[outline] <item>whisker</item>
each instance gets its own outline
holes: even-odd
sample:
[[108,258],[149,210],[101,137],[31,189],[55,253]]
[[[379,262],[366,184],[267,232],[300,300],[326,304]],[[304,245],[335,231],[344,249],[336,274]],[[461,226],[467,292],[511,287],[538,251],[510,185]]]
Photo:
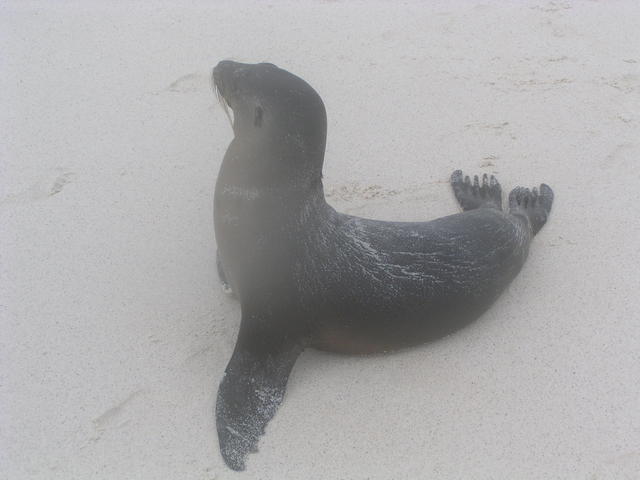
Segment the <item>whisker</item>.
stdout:
[[229,106],[226,100],[215,83],[212,76],[211,80],[212,86],[217,99],[229,120],[231,126],[233,129],[233,119],[229,110]]

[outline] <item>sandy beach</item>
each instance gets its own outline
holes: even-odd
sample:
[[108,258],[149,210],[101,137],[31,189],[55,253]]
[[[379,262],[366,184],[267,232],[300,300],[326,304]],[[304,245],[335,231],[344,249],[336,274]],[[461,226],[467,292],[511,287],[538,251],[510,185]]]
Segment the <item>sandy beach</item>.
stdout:
[[[25,479],[323,479],[362,480],[413,479],[638,479],[640,464],[640,4],[632,0],[596,1],[262,2],[0,2],[3,47],[1,85],[3,131],[0,158],[0,479]],[[459,211],[447,180],[454,169],[497,175],[506,193],[516,186],[552,185],[556,196],[550,221],[533,241],[526,266],[507,291],[479,321],[442,341],[390,355],[351,357],[306,350],[295,365],[283,403],[242,474],[227,469],[219,453],[213,411],[217,388],[235,342],[240,316],[239,304],[222,292],[216,273],[212,199],[216,176],[233,131],[211,88],[210,69],[221,59],[274,63],[304,78],[322,95],[329,116],[324,175],[326,198],[338,211],[383,220],[428,220]]]

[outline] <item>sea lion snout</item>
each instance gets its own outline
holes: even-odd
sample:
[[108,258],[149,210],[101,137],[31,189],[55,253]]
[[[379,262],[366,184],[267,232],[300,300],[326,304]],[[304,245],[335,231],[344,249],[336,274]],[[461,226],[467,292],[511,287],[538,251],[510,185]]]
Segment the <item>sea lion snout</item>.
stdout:
[[213,73],[214,79],[219,78],[223,75],[226,75],[232,72],[243,64],[229,60],[221,60],[213,69]]
[[[246,82],[241,81],[246,77],[250,77],[252,73],[256,73],[256,65],[247,64],[228,60],[222,60],[213,69],[212,76],[215,86],[225,99],[229,103],[237,94],[241,84],[244,84],[246,89]],[[264,64],[258,64],[259,67]]]
[[267,72],[280,70],[277,66],[271,63],[264,62],[259,64],[248,64],[227,60],[221,60],[213,69],[212,74],[214,81],[219,81],[232,80],[253,72],[258,76]]
[[226,98],[230,92],[229,91],[233,85],[232,78],[234,73],[239,65],[237,62],[226,60],[222,60],[213,69],[212,74],[213,80],[215,85],[222,95]]

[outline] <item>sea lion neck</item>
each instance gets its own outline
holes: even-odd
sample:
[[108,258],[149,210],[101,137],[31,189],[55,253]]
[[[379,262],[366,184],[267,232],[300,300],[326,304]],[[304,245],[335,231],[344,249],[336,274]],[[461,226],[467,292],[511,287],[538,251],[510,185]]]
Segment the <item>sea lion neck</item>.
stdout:
[[324,195],[321,181],[324,156],[325,138],[324,132],[313,137],[305,136],[298,132],[279,131],[268,127],[264,130],[257,130],[240,131],[234,138],[227,149],[220,172],[225,182],[268,191],[282,191],[298,197]]

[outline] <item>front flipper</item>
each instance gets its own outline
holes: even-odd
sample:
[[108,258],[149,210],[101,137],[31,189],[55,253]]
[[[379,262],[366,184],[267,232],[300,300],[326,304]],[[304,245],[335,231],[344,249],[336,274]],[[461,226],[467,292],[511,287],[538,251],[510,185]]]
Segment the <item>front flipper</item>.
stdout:
[[280,333],[274,336],[272,332],[256,331],[243,320],[235,349],[219,387],[216,405],[216,419],[220,450],[226,464],[234,470],[245,470],[245,458],[248,453],[257,451],[257,445],[259,438],[264,432],[266,425],[274,415],[284,396],[287,381],[292,368],[302,349],[299,343]]

